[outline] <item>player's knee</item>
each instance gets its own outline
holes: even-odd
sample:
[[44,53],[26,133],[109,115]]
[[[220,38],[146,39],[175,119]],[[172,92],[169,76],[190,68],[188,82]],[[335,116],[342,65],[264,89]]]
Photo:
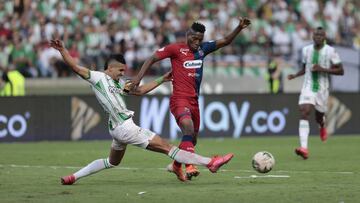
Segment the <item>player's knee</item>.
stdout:
[[188,117],[182,117],[180,120],[180,125],[185,126],[192,126],[193,124],[192,120]]
[[183,121],[182,119],[181,126],[182,130],[184,134],[189,135],[193,135],[194,133],[194,129],[192,121],[189,119],[184,119]]
[[301,118],[304,119],[308,120],[310,113],[311,112],[307,109],[305,108],[301,108],[303,109],[300,109],[301,114]]
[[184,133],[185,135],[189,135],[193,136],[193,129],[189,128],[185,128],[187,129],[184,129]]
[[120,164],[120,160],[113,160],[108,158],[107,161],[109,164],[109,168],[117,166]]
[[305,114],[301,114],[301,119],[304,120],[309,120],[309,118],[308,114],[304,113]]

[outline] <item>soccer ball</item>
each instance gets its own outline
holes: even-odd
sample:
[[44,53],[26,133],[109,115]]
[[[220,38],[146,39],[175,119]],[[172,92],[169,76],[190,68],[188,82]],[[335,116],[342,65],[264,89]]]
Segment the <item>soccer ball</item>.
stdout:
[[255,170],[260,173],[267,173],[270,171],[271,171],[275,164],[275,160],[273,155],[270,153],[266,151],[260,151],[255,154],[252,159],[252,166],[254,169]]

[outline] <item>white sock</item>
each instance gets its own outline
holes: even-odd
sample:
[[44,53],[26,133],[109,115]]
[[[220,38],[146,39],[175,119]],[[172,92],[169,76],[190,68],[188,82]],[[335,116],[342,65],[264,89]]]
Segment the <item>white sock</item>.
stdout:
[[180,149],[179,148],[174,146],[175,147],[172,147],[168,154],[169,157],[180,163],[188,164],[201,165],[205,166],[209,164],[211,160],[211,158],[201,156],[197,154],[188,152]]
[[299,131],[300,143],[301,147],[306,148],[307,150],[308,146],[308,138],[310,129],[309,126],[309,121],[307,120],[300,120],[299,125]]
[[85,167],[81,169],[75,173],[72,175],[74,175],[76,180],[83,177],[96,173],[104,169],[115,167],[109,163],[109,159],[107,158],[105,159],[101,159],[95,160],[89,164]]

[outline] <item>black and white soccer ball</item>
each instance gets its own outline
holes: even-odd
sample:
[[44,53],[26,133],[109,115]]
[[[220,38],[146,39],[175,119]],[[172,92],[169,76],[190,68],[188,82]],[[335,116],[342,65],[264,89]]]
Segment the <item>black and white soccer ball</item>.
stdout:
[[271,171],[275,164],[275,160],[274,156],[270,153],[266,151],[260,151],[255,154],[252,159],[252,166],[254,169],[255,170],[260,173],[267,173],[270,171]]

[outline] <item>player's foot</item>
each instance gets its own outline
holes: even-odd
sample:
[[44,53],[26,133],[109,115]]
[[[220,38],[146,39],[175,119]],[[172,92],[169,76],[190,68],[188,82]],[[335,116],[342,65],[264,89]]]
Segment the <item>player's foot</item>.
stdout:
[[308,149],[301,147],[299,147],[295,149],[295,153],[300,156],[304,159],[308,159],[308,155],[309,155]]
[[321,141],[325,142],[327,139],[327,131],[325,127],[321,127],[323,128],[320,128],[320,137]]
[[186,180],[186,178],[183,173],[181,166],[179,167],[177,166],[173,163],[172,163],[168,165],[167,168],[168,171],[174,173],[180,181],[185,182]]
[[61,177],[61,184],[64,185],[73,185],[71,184],[75,183],[76,179],[75,181],[75,177],[74,175],[71,175],[67,176]]
[[187,180],[191,180],[193,176],[194,177],[197,177],[200,173],[200,172],[197,168],[196,166],[192,165],[186,165],[186,176]]
[[216,156],[212,157],[212,158],[210,162],[207,166],[207,167],[212,173],[216,173],[219,168],[230,161],[233,157],[234,155],[232,153],[222,156]]

